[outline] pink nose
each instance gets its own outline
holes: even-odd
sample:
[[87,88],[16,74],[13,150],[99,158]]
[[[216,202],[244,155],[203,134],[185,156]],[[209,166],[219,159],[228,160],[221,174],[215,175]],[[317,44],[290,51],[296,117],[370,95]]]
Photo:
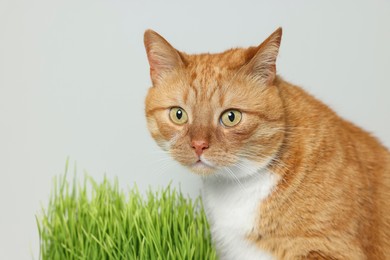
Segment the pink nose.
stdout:
[[207,149],[209,147],[208,142],[207,142],[203,140],[195,140],[197,141],[192,141],[192,148],[194,148],[197,155],[200,156],[203,152],[203,150]]

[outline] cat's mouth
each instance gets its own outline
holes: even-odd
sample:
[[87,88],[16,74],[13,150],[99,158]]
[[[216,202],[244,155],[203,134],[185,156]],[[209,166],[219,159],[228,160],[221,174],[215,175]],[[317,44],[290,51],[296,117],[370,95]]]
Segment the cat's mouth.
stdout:
[[193,166],[196,167],[210,167],[208,164],[199,159],[196,163],[195,162]]
[[196,173],[205,174],[209,174],[215,171],[216,170],[215,166],[214,166],[209,162],[203,159],[199,158],[196,162],[191,165],[190,164],[190,169]]

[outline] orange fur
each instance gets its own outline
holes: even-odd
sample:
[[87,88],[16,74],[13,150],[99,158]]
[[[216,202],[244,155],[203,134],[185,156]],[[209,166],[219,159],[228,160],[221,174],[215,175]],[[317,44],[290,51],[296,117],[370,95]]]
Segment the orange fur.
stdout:
[[[279,259],[385,259],[390,253],[390,153],[374,137],[338,116],[325,105],[298,87],[288,83],[276,75],[275,62],[283,31],[279,29],[258,47],[232,49],[218,54],[189,55],[176,50],[158,34],[149,30],[145,32],[145,43],[151,68],[152,85],[146,98],[146,115],[149,129],[154,139],[178,161],[203,176],[211,175],[219,168],[235,164],[242,158],[263,164],[274,174],[281,177],[275,189],[259,208],[259,217],[254,225],[254,229],[247,238]],[[198,158],[190,144],[194,140],[203,140],[210,145],[203,153],[213,163],[213,167],[193,168]],[[230,108],[241,110],[243,117],[237,126],[230,128],[223,127],[219,120],[221,113]],[[189,114],[189,122],[184,125],[176,125],[169,120],[170,107],[181,107]]]

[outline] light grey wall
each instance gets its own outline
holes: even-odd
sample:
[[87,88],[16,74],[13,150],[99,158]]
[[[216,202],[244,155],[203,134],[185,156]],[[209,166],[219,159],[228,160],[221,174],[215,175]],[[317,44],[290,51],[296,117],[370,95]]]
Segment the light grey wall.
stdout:
[[136,181],[142,190],[149,186],[166,185],[172,178],[175,184],[180,182],[183,190],[194,196],[199,192],[200,180],[168,159],[156,146],[147,132],[143,109],[144,98],[149,85],[148,66],[143,46],[143,30],[153,28],[164,36],[176,47],[189,53],[209,51],[213,52],[236,46],[257,45],[279,26],[283,26],[284,33],[278,65],[279,72],[286,79],[298,84],[327,103],[342,115],[369,130],[390,147],[390,78],[390,5],[388,1],[239,1],[235,2],[198,0],[187,3],[180,1],[67,0],[62,1],[42,0],[30,1],[0,0],[0,259],[31,259],[31,255],[38,256],[38,240],[34,215],[47,200],[53,176],[62,173],[67,155],[71,162],[77,161],[79,173],[84,169],[99,180],[105,172],[111,178],[118,175],[122,187],[130,186]]

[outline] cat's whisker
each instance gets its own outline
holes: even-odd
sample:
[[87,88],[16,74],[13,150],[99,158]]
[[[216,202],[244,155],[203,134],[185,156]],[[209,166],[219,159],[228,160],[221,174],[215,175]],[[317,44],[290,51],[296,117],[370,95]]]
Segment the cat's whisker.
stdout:
[[171,156],[170,152],[161,150],[158,152],[150,153],[151,156],[158,156],[165,157],[169,157]]
[[[271,165],[276,168],[282,172],[284,172],[288,170],[288,169],[284,163],[277,158],[270,156],[259,156],[258,154],[254,154],[249,152],[247,153],[239,153],[239,156],[244,157],[249,154],[250,154],[256,158],[258,159],[255,161],[262,161],[269,162],[267,166],[264,167],[272,166]],[[245,167],[247,166],[239,160],[236,164]]]
[[165,157],[167,158],[159,158],[153,161],[153,163],[160,163],[168,161],[171,161],[173,159],[169,157]]
[[173,166],[173,161],[171,160],[167,160],[160,163],[159,162],[159,167],[152,173],[155,174],[161,174],[159,175],[166,173],[168,169],[172,166]]
[[243,185],[240,181],[239,179],[229,167],[225,167],[224,169],[228,172],[230,176],[232,176],[234,181],[239,185],[242,190],[246,190],[245,189]]
[[249,171],[253,171],[253,169],[249,167],[245,164],[239,161],[237,161],[236,164],[236,166],[242,169],[243,170]]

